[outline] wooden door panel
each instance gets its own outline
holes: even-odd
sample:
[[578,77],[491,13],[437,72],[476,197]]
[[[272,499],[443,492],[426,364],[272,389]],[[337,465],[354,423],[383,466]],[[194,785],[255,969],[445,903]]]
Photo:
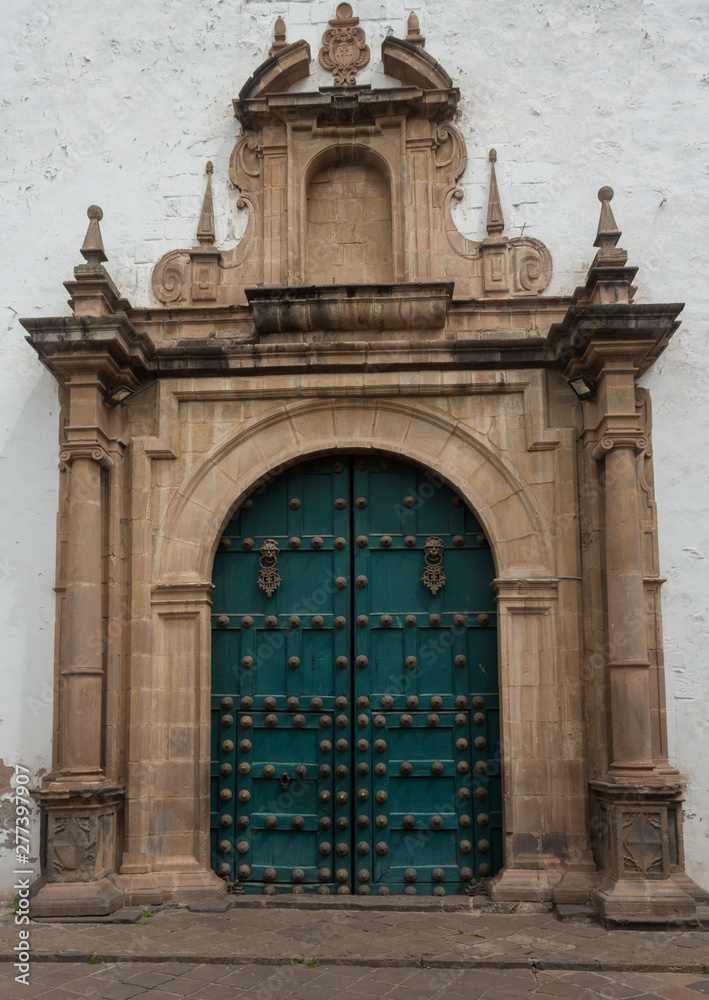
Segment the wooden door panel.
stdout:
[[[357,457],[304,463],[257,491],[228,524],[215,559],[213,623],[212,836],[214,866],[250,892],[330,892],[443,894],[464,891],[466,882],[498,870],[502,863],[496,616],[490,584],[494,571],[486,538],[472,513],[435,476],[389,459]],[[277,543],[278,584],[269,595],[259,584],[264,542]],[[424,576],[431,537],[440,539],[438,586],[427,586]]]

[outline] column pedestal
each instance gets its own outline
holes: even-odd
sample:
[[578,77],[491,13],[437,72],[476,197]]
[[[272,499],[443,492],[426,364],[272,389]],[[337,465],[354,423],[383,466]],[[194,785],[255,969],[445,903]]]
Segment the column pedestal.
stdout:
[[115,871],[117,848],[116,837],[118,813],[123,802],[123,787],[114,786],[98,789],[36,790],[33,795],[41,804],[43,812],[42,837],[42,876],[32,887],[31,915],[38,917],[109,914],[124,904],[124,894],[108,877]]
[[696,903],[709,900],[709,895],[699,888],[684,872],[681,830],[681,808],[684,787],[679,783],[656,785],[639,783],[627,784],[593,781],[591,787],[595,807],[594,836],[597,857],[608,878],[591,893],[592,904],[600,911],[606,923],[621,926],[656,925],[660,926],[697,925]]

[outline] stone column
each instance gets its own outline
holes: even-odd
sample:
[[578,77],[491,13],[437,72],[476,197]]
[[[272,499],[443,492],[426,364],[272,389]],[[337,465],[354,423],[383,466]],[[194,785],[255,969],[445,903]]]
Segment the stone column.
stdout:
[[107,448],[113,448],[107,432],[109,418],[105,402],[101,363],[89,358],[69,361],[64,373],[69,394],[69,420],[64,428],[60,458],[69,474],[66,514],[66,548],[60,561],[66,596],[65,631],[56,683],[57,738],[52,771],[35,795],[44,811],[43,874],[33,888],[32,915],[39,916],[110,913],[123,903],[123,894],[110,879],[115,871],[119,812],[124,789],[106,779],[104,767],[104,644],[103,573],[105,510],[101,472],[114,466]]
[[[637,468],[638,455],[648,447],[637,406],[636,381],[652,365],[678,327],[679,304],[642,304],[634,303],[636,267],[627,267],[627,253],[617,246],[621,234],[611,209],[612,189],[604,186],[597,193],[602,206],[596,240],[597,254],[563,321],[550,328],[548,343],[581,401],[583,421],[579,436],[593,457],[585,472],[600,489],[600,504],[590,503],[582,513],[587,537],[601,538],[602,558],[586,565],[588,607],[594,626],[588,637],[588,649],[601,650],[601,640],[595,622],[604,619],[605,703],[610,710],[607,754],[590,765],[597,773],[589,783],[594,854],[601,875],[590,899],[609,926],[696,924],[696,904],[708,897],[685,873],[682,845],[683,783],[662,762],[657,767],[653,760],[651,669],[647,636],[648,620],[644,590],[641,509]],[[599,462],[597,480],[591,465]]]
[[654,769],[652,749],[651,706],[649,680],[649,662],[646,631],[641,532],[638,509],[636,454],[646,445],[642,437],[604,435],[594,450],[594,456],[604,462],[605,564],[606,584],[609,688],[611,721],[611,774],[642,777]]
[[55,781],[84,786],[101,784],[104,779],[102,760],[102,716],[103,704],[102,571],[103,527],[101,489],[101,469],[111,467],[111,459],[102,447],[88,448],[62,449],[61,460],[70,466],[69,503],[69,527],[66,562],[67,633],[65,666],[61,669],[59,689],[60,739],[55,762]]
[[593,456],[602,466],[608,692],[611,719],[610,736],[610,763],[606,778],[590,782],[595,808],[594,828],[597,859],[609,876],[592,892],[592,901],[608,923],[623,926],[646,922],[682,923],[696,921],[696,901],[702,893],[683,873],[681,825],[682,782],[671,781],[654,763],[653,754],[650,676],[643,570],[642,534],[638,492],[637,457],[648,445],[640,430],[635,397],[636,366],[628,350],[625,358],[616,347],[615,356],[609,347],[599,372],[599,422]]
[[23,320],[32,346],[63,388],[60,457],[68,477],[60,514],[61,528],[58,556],[58,593],[65,592],[57,613],[58,655],[55,667],[55,731],[53,769],[32,793],[42,807],[42,876],[32,887],[32,916],[105,915],[122,905],[125,893],[114,883],[124,790],[117,746],[111,746],[111,779],[107,779],[104,740],[116,737],[115,712],[109,735],[103,731],[106,695],[104,669],[108,628],[104,618],[114,606],[113,626],[118,624],[119,583],[103,578],[108,519],[102,479],[103,469],[119,477],[130,428],[114,391],[147,382],[154,346],[147,334],[137,332],[130,321],[131,304],[122,297],[103,265],[107,260],[100,231],[101,209],[94,205],[87,210],[89,224],[81,252],[86,263],[74,267],[74,280],[66,282],[74,317]]

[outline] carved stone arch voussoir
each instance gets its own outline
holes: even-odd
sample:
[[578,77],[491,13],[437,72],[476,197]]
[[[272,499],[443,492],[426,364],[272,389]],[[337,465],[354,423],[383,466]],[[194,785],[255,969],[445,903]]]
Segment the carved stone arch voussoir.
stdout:
[[218,445],[176,493],[165,515],[164,538],[156,557],[159,583],[208,579],[218,538],[238,502],[260,482],[265,482],[290,465],[312,455],[338,451],[361,451],[363,441],[371,451],[400,456],[428,468],[467,501],[484,527],[490,543],[498,577],[551,576],[552,535],[538,511],[532,492],[512,464],[443,412],[416,402],[312,399],[289,406],[279,406]]

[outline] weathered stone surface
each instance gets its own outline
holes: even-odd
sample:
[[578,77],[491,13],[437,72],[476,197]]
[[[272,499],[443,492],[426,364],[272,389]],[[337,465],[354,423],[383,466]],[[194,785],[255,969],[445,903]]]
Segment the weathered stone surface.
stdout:
[[[235,250],[217,250],[210,175],[195,248],[170,252],[154,270],[154,288],[165,309],[135,311],[108,278],[95,205],[72,291],[73,319],[26,320],[34,348],[62,385],[56,732],[54,766],[38,795],[48,815],[46,913],[75,912],[83,891],[86,912],[108,912],[121,897],[133,905],[222,899],[227,887],[209,865],[210,670],[210,570],[216,541],[230,510],[275,471],[314,455],[366,450],[405,457],[440,476],[479,517],[494,554],[499,615],[505,868],[489,885],[490,905],[534,913],[558,903],[594,903],[607,919],[695,921],[698,892],[671,879],[683,870],[681,823],[682,784],[668,762],[662,691],[659,603],[653,504],[649,407],[635,381],[670,341],[679,305],[638,306],[605,188],[596,253],[586,284],[573,296],[539,301],[551,277],[551,257],[534,237],[505,238],[498,179],[491,168],[487,238],[478,244],[457,232],[451,210],[467,160],[464,138],[449,120],[459,97],[418,44],[388,43],[407,63],[402,88],[280,93],[306,69],[303,44],[279,47],[243,90],[235,110],[247,128],[232,153],[231,176],[249,210],[249,229]],[[105,791],[126,787],[120,836],[113,802],[103,835],[89,808]],[[591,378],[595,391],[576,434],[577,409],[564,378]],[[107,390],[150,388],[123,408],[107,403]],[[56,809],[55,793],[79,796],[66,815]]]

